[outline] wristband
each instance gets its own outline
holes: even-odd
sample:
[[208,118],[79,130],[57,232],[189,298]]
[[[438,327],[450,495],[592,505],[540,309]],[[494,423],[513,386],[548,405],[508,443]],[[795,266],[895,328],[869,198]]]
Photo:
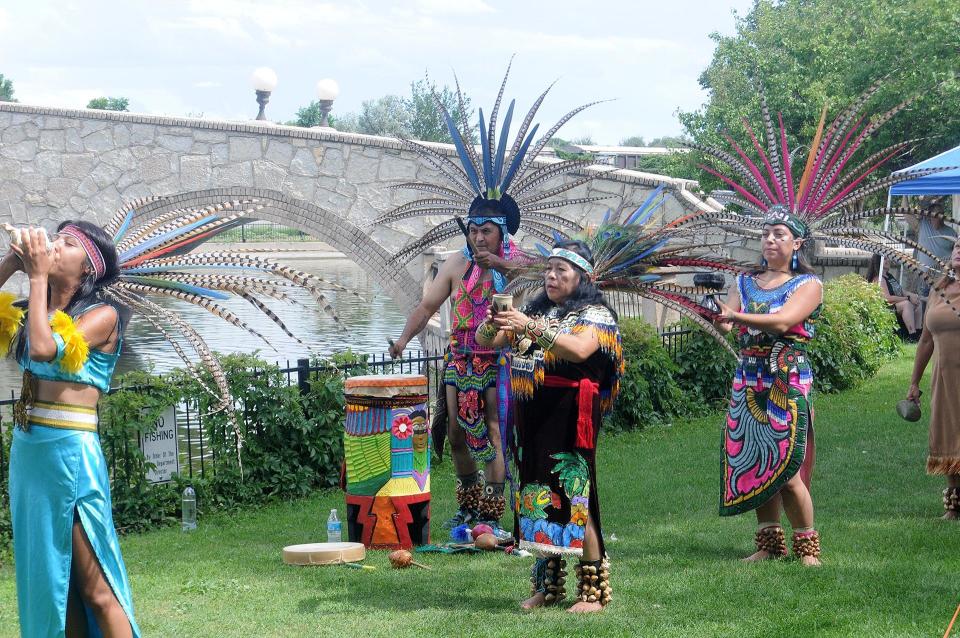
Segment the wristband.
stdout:
[[545,351],[551,350],[555,344],[558,335],[556,330],[549,327],[545,322],[539,323],[531,319],[525,326],[525,332],[526,336],[536,343]]

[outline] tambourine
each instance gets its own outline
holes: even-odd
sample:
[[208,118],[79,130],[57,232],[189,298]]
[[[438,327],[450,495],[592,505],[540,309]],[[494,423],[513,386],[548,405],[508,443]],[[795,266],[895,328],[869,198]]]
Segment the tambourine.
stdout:
[[346,542],[337,542],[333,543],[312,543],[287,546],[283,548],[283,562],[290,565],[335,565],[347,563],[356,563],[365,559],[365,548],[362,543]]

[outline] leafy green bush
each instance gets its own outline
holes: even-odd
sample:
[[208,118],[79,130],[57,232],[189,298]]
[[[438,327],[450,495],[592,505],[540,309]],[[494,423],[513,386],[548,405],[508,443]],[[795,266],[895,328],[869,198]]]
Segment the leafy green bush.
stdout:
[[0,480],[0,566],[4,565],[12,554],[12,525],[9,498],[8,485],[9,456],[13,432],[11,423],[3,423],[3,431],[0,435],[0,443],[3,453],[0,457],[6,465],[1,471],[4,480]]
[[[340,369],[311,374],[307,389],[288,385],[277,367],[249,355],[229,355],[220,358],[237,406],[236,415],[244,436],[242,451],[243,474],[238,465],[234,433],[227,414],[213,411],[215,399],[201,389],[199,382],[183,369],[162,378],[137,370],[115,380],[122,389],[103,397],[99,406],[101,443],[111,474],[111,490],[115,524],[121,532],[140,531],[176,522],[180,516],[181,491],[188,485],[195,487],[201,512],[257,504],[266,500],[294,498],[338,483],[342,461],[343,373]],[[139,432],[147,433],[166,408],[184,400],[203,415],[204,438],[212,457],[205,462],[204,476],[176,476],[167,484],[152,484],[146,479],[151,466],[137,444]],[[0,565],[10,552],[11,534],[6,481],[0,481]],[[313,361],[313,365],[363,363],[363,359],[349,352],[338,355],[331,361]],[[12,430],[10,426],[3,435],[4,459],[8,458]],[[200,376],[209,384],[213,380]]]
[[811,344],[809,353],[814,371],[815,388],[823,391],[833,392],[855,387],[875,374],[881,365],[901,352],[902,344],[896,334],[897,322],[894,313],[890,311],[877,286],[870,284],[857,274],[848,274],[827,282],[824,287],[824,307],[816,326],[816,334]]
[[339,372],[312,374],[307,393],[302,395],[297,386],[288,385],[276,366],[268,366],[253,356],[237,354],[220,358],[236,403],[243,435],[242,454],[242,471],[237,459],[235,434],[226,412],[214,412],[216,399],[202,392],[196,380],[180,372],[179,384],[188,388],[190,397],[199,397],[199,411],[205,415],[203,423],[214,461],[208,467],[208,485],[196,486],[199,501],[206,507],[229,507],[258,502],[266,498],[293,498],[304,495],[316,488],[333,486],[338,482],[342,452],[342,433],[343,411],[342,376]]
[[176,386],[159,377],[141,371],[133,371],[118,379],[121,386],[126,388],[103,397],[99,405],[101,445],[112,475],[111,495],[115,520],[119,529],[126,531],[138,531],[175,521],[179,496],[166,485],[153,485],[147,481],[147,473],[151,468],[137,443],[139,432],[147,433],[154,428],[143,424],[154,424],[165,409],[179,400],[182,394]]
[[608,428],[619,431],[642,429],[647,426],[665,423],[687,411],[683,394],[675,379],[678,368],[662,344],[661,337],[652,326],[641,319],[625,319],[620,322],[620,330],[623,341],[623,354],[627,370],[621,380],[620,395],[606,424]]
[[[677,371],[676,379],[693,413],[702,413],[710,410],[725,402],[728,398],[737,361],[735,357],[713,338],[688,319],[682,319],[678,328],[691,331],[684,338],[675,356]],[[735,341],[732,331],[727,337],[728,342],[736,349]]]

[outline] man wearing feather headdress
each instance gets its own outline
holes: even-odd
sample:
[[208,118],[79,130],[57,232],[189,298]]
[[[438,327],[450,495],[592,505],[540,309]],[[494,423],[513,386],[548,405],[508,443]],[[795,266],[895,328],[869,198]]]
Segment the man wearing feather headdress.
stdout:
[[[457,480],[458,511],[446,525],[451,528],[470,523],[483,522],[498,525],[505,508],[504,487],[506,472],[500,413],[508,420],[506,390],[498,381],[503,355],[496,350],[479,346],[474,339],[475,328],[485,316],[494,292],[502,292],[510,266],[509,257],[517,251],[509,237],[510,229],[516,230],[518,219],[515,205],[478,198],[468,216],[468,247],[447,259],[428,288],[421,302],[411,314],[400,337],[391,346],[391,356],[398,357],[409,341],[423,330],[430,319],[448,298],[451,303],[451,336],[444,377],[449,418],[448,436]],[[484,475],[482,483],[476,462],[484,463]]]
[[[435,101],[452,137],[459,163],[431,147],[408,140],[401,140],[444,178],[448,186],[425,183],[404,183],[394,187],[428,192],[430,197],[407,203],[379,218],[376,223],[388,223],[419,215],[449,215],[453,216],[400,250],[392,260],[399,268],[423,250],[463,231],[467,236],[467,247],[447,260],[390,352],[397,357],[408,342],[424,328],[428,319],[448,297],[451,302],[452,334],[444,375],[449,415],[449,436],[457,477],[458,513],[447,523],[453,528],[475,520],[497,523],[505,510],[504,481],[508,479],[511,428],[509,353],[479,346],[474,339],[475,328],[485,318],[493,292],[503,292],[509,271],[523,256],[509,237],[520,230],[549,242],[558,228],[581,229],[577,223],[546,211],[559,205],[590,202],[600,198],[576,198],[561,202],[549,199],[595,177],[592,173],[550,189],[540,189],[544,184],[571,171],[584,168],[590,161],[574,160],[535,167],[534,158],[568,119],[591,104],[575,108],[534,143],[539,125],[532,121],[549,88],[540,95],[525,117],[508,152],[508,141],[515,102],[510,101],[498,137],[497,120],[509,70],[509,66],[488,122],[479,112],[480,154],[473,146],[474,131],[466,121],[466,108],[458,85],[460,121],[456,122],[439,100]],[[485,486],[476,470],[476,462],[485,464]],[[468,211],[468,230],[458,216]]]

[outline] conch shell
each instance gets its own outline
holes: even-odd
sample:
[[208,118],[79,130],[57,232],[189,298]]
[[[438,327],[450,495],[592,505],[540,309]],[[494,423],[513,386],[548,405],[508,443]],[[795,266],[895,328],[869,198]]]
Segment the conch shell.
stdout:
[[[15,227],[5,222],[2,229],[10,235],[10,243],[13,245],[22,246],[24,240],[28,239],[29,227]],[[41,231],[46,249],[49,252],[52,248],[52,244],[48,235],[45,229],[41,227],[36,227]]]

